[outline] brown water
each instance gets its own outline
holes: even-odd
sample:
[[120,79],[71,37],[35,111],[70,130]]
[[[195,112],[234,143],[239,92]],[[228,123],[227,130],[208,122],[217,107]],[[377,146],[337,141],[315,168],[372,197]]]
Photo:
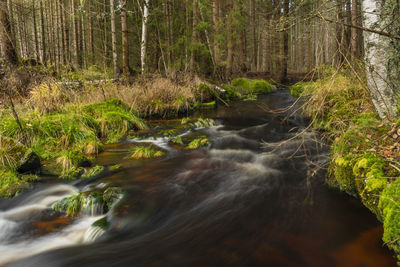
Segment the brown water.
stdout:
[[[214,117],[221,126],[198,130],[211,138],[212,144],[211,148],[192,151],[170,150],[167,157],[163,159],[136,161],[125,158],[128,144],[112,147],[97,159],[98,163],[108,165],[121,164],[120,171],[92,183],[112,183],[121,187],[127,192],[110,215],[111,229],[94,242],[83,245],[73,244],[69,247],[56,250],[49,250],[12,264],[12,266],[396,266],[392,253],[381,244],[382,227],[375,217],[355,199],[324,185],[324,171],[320,169],[328,160],[328,147],[321,144],[318,135],[308,132],[297,138],[292,138],[304,129],[305,124],[299,116],[291,116],[289,120],[285,120],[286,114],[277,114],[266,111],[265,107],[273,109],[289,106],[294,101],[286,91],[278,91],[255,102],[236,102],[229,107],[220,107],[214,111],[207,111],[200,115]],[[5,211],[20,204],[28,193],[13,202],[0,202],[0,210]],[[49,224],[41,224],[41,229],[46,233],[59,230],[59,221],[55,219]],[[33,234],[26,233],[18,235],[28,239],[35,239]],[[11,245],[7,250],[11,252],[16,250]],[[0,254],[2,250],[0,234]],[[47,242],[55,242],[49,237]],[[12,236],[7,238],[12,243]]]

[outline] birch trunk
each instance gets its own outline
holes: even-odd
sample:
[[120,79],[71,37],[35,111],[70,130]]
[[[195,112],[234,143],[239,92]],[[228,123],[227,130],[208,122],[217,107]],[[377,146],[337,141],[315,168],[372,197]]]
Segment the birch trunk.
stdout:
[[[370,32],[364,31],[365,60],[368,85],[374,105],[380,117],[385,120],[391,120],[395,118],[397,106],[399,104],[398,95],[400,86],[398,70],[398,54],[391,41],[399,43],[387,37]],[[391,18],[385,12],[384,6],[390,5],[390,1],[376,0],[363,0],[364,27],[379,30],[390,28],[392,23],[388,18]]]
[[145,71],[146,63],[146,58],[147,38],[147,25],[149,13],[149,1],[151,0],[145,0],[144,5],[143,11],[142,28],[141,48],[141,67],[142,75]]

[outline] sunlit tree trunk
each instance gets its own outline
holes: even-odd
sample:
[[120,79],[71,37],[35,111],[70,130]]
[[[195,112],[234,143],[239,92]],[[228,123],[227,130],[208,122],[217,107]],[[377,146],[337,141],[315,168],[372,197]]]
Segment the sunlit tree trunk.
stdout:
[[145,72],[146,64],[146,58],[147,38],[147,24],[149,13],[149,0],[145,0],[143,10],[142,29],[141,48],[141,70],[143,74]]

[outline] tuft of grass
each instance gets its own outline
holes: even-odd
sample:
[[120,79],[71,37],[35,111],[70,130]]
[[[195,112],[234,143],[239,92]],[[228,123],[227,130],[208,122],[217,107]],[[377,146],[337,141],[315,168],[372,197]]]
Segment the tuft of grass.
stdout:
[[192,123],[189,124],[189,127],[193,129],[203,128],[207,128],[216,125],[214,120],[209,118],[206,118],[204,119],[200,117],[196,122]]
[[132,149],[132,151],[131,158],[138,159],[147,159],[161,157],[165,155],[165,151],[164,153],[163,151],[154,149],[152,146],[137,146]]
[[82,178],[91,178],[99,175],[104,172],[105,168],[102,166],[97,165],[93,167],[86,171],[81,177]]
[[209,146],[211,144],[209,140],[204,136],[197,138],[192,141],[187,145],[186,149],[193,150],[198,149],[200,148]]

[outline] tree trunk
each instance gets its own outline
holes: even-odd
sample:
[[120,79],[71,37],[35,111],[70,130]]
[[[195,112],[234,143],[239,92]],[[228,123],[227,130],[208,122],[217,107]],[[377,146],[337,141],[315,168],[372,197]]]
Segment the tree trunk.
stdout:
[[[219,13],[219,1],[217,0],[213,0],[212,3],[213,4],[212,9],[213,13],[212,16],[212,20],[213,26],[212,24],[213,34],[213,51],[215,64],[218,68],[218,66],[220,63],[219,57],[220,55],[218,37],[218,33]],[[213,70],[216,71],[216,70],[217,69]]]
[[111,22],[111,29],[112,45],[113,65],[114,78],[118,78],[119,74],[118,62],[116,61],[118,60],[117,47],[116,26],[115,15],[115,6],[114,8],[115,3],[114,0],[110,0],[110,4]]
[[[357,41],[358,33],[356,28],[352,27],[351,30],[351,60],[352,62],[357,59],[358,55],[358,45]],[[352,0],[351,19],[351,24],[353,25],[357,25],[357,13],[358,15],[357,8],[358,10],[357,0]]]
[[127,7],[127,0],[121,0],[121,10],[122,8],[121,15],[122,36],[122,63],[123,75],[126,79],[128,78],[130,74],[129,67],[129,56],[128,35],[127,13],[126,9]]
[[12,42],[12,38],[11,25],[8,11],[7,2],[6,0],[0,0],[0,39],[1,55],[2,57],[9,65],[14,66],[18,64],[18,58],[14,47]]
[[141,67],[142,75],[145,71],[146,65],[146,58],[147,38],[147,24],[149,13],[149,1],[151,0],[145,0],[143,10],[142,29],[141,48]]
[[289,23],[288,24],[289,16],[288,18],[289,12],[289,0],[284,0],[284,4],[283,8],[284,16],[285,24],[284,22],[283,42],[283,49],[282,68],[282,74],[281,78],[282,82],[287,80],[288,68],[289,48],[289,35],[288,31]]
[[62,17],[64,20],[63,26],[64,28],[63,38],[64,43],[65,59],[65,63],[69,68],[70,66],[71,57],[70,54],[70,39],[69,34],[70,30],[69,25],[70,25],[68,19],[66,7],[65,0],[61,0],[62,2]]
[[197,42],[198,41],[197,38],[198,35],[197,28],[196,28],[198,24],[198,0],[193,0],[193,26],[192,33],[191,52],[190,67],[190,71],[193,75],[195,73],[196,69],[196,64],[195,66],[196,58],[195,60],[196,54],[196,50],[194,46]]
[[45,64],[47,63],[47,53],[46,38],[45,23],[44,14],[43,1],[45,0],[40,0],[39,3],[40,14],[41,32],[41,41],[42,59],[42,63]]
[[[233,32],[234,28],[233,23],[233,15],[234,1],[232,0],[227,0],[227,14],[228,18],[227,33],[227,57],[226,62],[227,60],[226,77],[230,78],[233,72],[233,51],[234,47],[233,36]],[[256,54],[253,56],[255,57],[258,55]]]
[[253,71],[256,69],[257,65],[257,49],[256,30],[256,25],[255,4],[255,0],[250,0],[250,35],[251,55],[251,70]]
[[39,47],[38,40],[37,27],[36,16],[36,12],[35,1],[32,1],[32,16],[33,22],[32,27],[33,31],[34,43],[34,50],[35,58],[38,62],[39,60]]
[[[365,60],[368,85],[374,105],[379,115],[383,119],[391,120],[395,119],[397,107],[399,103],[398,97],[400,85],[398,69],[397,68],[399,63],[398,52],[391,43],[392,39],[375,33],[364,31]],[[386,29],[391,27],[391,23],[384,11],[384,1],[380,0],[363,0],[364,27],[376,30]]]
[[79,51],[78,53],[79,47],[78,28],[78,23],[76,11],[76,7],[75,0],[71,0],[71,11],[73,27],[73,49],[74,65],[75,69],[79,69],[79,62],[78,57]]
[[95,64],[95,60],[94,43],[94,38],[93,19],[93,14],[92,16],[93,9],[92,5],[94,5],[90,2],[88,3],[89,7],[89,30],[88,28],[89,34],[89,50],[90,60],[90,64],[93,65]]

